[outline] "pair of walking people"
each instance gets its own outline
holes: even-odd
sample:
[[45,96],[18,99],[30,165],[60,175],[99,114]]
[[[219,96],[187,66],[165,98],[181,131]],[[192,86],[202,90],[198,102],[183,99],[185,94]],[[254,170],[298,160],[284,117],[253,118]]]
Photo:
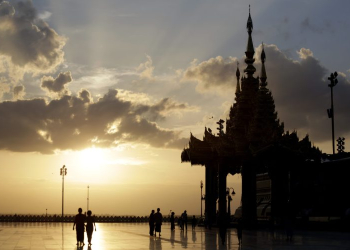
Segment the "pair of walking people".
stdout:
[[150,236],[153,236],[154,234],[155,238],[158,231],[159,235],[160,238],[161,234],[161,230],[162,222],[163,218],[161,213],[160,212],[160,208],[157,208],[157,213],[153,213],[156,211],[152,210],[149,219],[149,226],[150,230],[149,232]]
[[[87,217],[85,214],[82,214],[82,208],[78,208],[78,214],[76,215],[75,220],[73,226],[73,231],[75,226],[76,226],[76,230],[77,246],[81,247],[85,245],[84,240],[84,236],[85,226],[86,228],[87,235],[88,239],[88,243],[90,247],[91,246],[91,242],[93,230],[96,229],[95,221],[91,211],[90,209],[87,213]],[[85,224],[86,221],[86,226]]]

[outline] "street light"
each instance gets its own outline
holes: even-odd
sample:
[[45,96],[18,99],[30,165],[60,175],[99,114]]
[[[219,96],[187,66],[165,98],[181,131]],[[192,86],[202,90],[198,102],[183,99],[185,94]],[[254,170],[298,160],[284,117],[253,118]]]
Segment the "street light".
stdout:
[[87,211],[89,211],[89,186],[87,186]]
[[331,88],[331,108],[329,109],[327,109],[328,117],[332,119],[332,143],[333,155],[335,154],[334,135],[334,114],[333,97],[333,87],[338,83],[337,76],[338,75],[337,72],[333,72],[335,73],[331,73],[330,77],[328,77],[328,81],[329,79],[331,83],[327,85]]
[[62,168],[60,168],[60,174],[62,177],[62,221],[63,223],[64,209],[64,176],[67,175],[67,169],[65,165],[64,164]]
[[203,182],[201,179],[200,183],[201,193],[201,219],[202,217],[202,206],[203,196],[202,192],[203,186]]
[[[231,187],[227,187],[226,190],[226,194],[228,197],[228,213],[229,217],[231,216],[231,212],[230,203],[232,200],[231,194],[233,197],[235,194],[234,188]],[[230,193],[230,191],[232,188],[232,193]]]

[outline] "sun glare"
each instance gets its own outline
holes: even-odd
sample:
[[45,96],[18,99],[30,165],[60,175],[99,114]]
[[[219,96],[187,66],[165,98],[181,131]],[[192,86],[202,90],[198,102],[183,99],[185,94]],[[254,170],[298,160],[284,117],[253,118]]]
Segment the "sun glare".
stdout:
[[75,160],[75,164],[76,168],[71,171],[75,171],[75,181],[80,182],[99,182],[108,180],[110,175],[114,174],[114,171],[108,165],[108,161],[110,161],[110,157],[108,149],[104,149],[95,147],[91,147],[80,151],[76,156]]
[[99,148],[91,147],[93,148],[88,148],[81,151],[80,154],[80,158],[81,166],[86,170],[91,170],[100,166],[103,165],[106,160],[106,155],[103,149]]

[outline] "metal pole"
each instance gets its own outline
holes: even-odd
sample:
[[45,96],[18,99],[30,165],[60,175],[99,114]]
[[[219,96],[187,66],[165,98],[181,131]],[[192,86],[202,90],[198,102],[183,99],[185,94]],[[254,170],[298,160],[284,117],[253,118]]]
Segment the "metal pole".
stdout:
[[86,188],[88,188],[87,193],[87,211],[89,211],[89,186]]
[[63,166],[62,177],[62,218],[61,216],[63,222],[64,210],[64,168]]
[[201,191],[201,202],[200,200],[201,204],[201,219],[202,217],[202,200],[203,202],[202,196],[203,198],[202,192],[203,186],[203,182],[202,179],[200,183]]
[[332,144],[333,156],[335,153],[335,148],[334,131],[334,113],[333,96],[333,87],[338,83],[337,76],[338,75],[337,72],[333,72],[335,73],[331,73],[330,77],[328,77],[328,81],[329,79],[331,83],[327,85],[331,88],[331,108],[332,109],[328,110],[328,117],[332,119]]
[[331,86],[331,102],[332,118],[332,144],[333,154],[335,154],[335,148],[334,133],[334,112],[333,97],[333,86]]
[[62,175],[62,223],[64,220],[63,218],[64,214],[64,177],[67,173],[67,169],[64,164],[63,166],[60,170],[60,175]]

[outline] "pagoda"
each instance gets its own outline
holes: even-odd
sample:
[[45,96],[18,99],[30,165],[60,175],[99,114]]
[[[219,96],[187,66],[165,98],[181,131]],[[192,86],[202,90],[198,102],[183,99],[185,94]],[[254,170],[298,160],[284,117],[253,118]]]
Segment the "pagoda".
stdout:
[[[257,217],[256,176],[261,173],[268,173],[273,184],[271,189],[275,198],[271,201],[275,204],[274,212],[276,216],[288,205],[288,187],[280,189],[279,187],[284,183],[288,183],[288,172],[298,160],[302,162],[305,158],[309,158],[311,153],[317,157],[322,153],[311,145],[307,135],[301,142],[295,133],[284,132],[284,124],[279,121],[272,94],[268,88],[267,75],[265,64],[267,58],[263,47],[260,57],[262,62],[260,76],[255,77],[254,56],[255,52],[252,39],[253,23],[249,8],[249,14],[246,27],[248,35],[248,39],[245,54],[245,60],[246,66],[242,78],[237,64],[236,76],[237,82],[235,97],[235,101],[230,108],[229,116],[226,121],[226,130],[223,129],[224,120],[217,121],[219,133],[215,136],[210,128],[205,128],[202,141],[191,134],[188,147],[183,150],[181,156],[182,162],[189,162],[193,165],[200,165],[205,166],[205,220],[209,225],[213,223],[222,224],[227,218],[226,183],[227,175],[240,173],[242,177],[242,215],[245,226],[254,226]],[[218,201],[219,217],[216,217],[216,201]],[[285,159],[294,159],[287,163]],[[286,167],[279,167],[283,163]]]

